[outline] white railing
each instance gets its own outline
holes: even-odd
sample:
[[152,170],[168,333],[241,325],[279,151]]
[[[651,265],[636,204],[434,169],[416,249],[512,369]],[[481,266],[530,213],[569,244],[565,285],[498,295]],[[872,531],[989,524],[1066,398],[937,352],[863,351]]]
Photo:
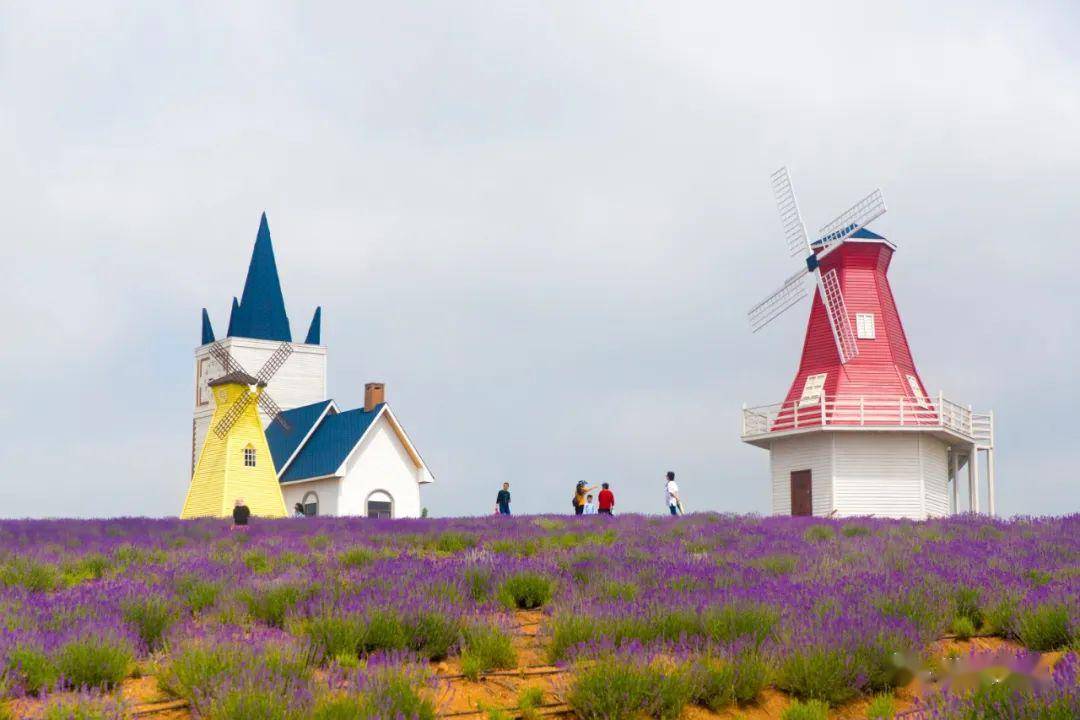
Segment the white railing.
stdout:
[[743,409],[742,437],[746,438],[806,428],[838,426],[849,427],[918,427],[946,429],[983,442],[984,437],[992,445],[992,413],[974,413],[970,408],[940,396],[936,399],[908,397],[856,395],[824,396],[811,402],[795,401]]

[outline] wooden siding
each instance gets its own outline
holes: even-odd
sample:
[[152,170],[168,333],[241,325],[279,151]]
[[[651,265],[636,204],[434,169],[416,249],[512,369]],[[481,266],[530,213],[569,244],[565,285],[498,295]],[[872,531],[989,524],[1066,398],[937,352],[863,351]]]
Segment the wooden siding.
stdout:
[[807,376],[826,372],[825,395],[912,397],[912,391],[905,377],[909,374],[916,378],[924,396],[928,395],[914,364],[900,318],[887,277],[887,272],[893,251],[890,245],[880,241],[867,242],[847,242],[822,260],[821,272],[836,269],[848,314],[848,321],[853,323],[857,313],[873,314],[876,333],[875,339],[856,339],[860,354],[847,364],[841,364],[820,293],[815,291],[798,371],[785,398],[785,404],[800,399]]
[[791,515],[790,476],[792,471],[812,470],[812,487],[813,515],[818,516],[828,515],[833,510],[833,433],[812,433],[805,435],[780,439],[773,442],[770,451],[770,462],[772,478],[772,514],[777,515]]
[[948,446],[940,440],[927,434],[919,434],[922,469],[924,479],[925,495],[925,508],[927,517],[937,517],[949,515],[948,478]]
[[[236,498],[244,498],[253,515],[265,517],[281,517],[285,515],[285,507],[273,462],[255,403],[250,402],[225,437],[221,439],[214,431],[207,434],[180,514],[181,518],[208,516],[226,517],[230,515]],[[245,388],[241,385],[229,384],[215,389],[215,412],[209,423],[216,423]],[[244,466],[243,451],[249,445],[256,451],[256,467]]]
[[842,516],[867,515],[921,519],[925,516],[924,507],[921,433],[851,432],[837,432],[836,436],[835,465],[835,493],[837,514]]

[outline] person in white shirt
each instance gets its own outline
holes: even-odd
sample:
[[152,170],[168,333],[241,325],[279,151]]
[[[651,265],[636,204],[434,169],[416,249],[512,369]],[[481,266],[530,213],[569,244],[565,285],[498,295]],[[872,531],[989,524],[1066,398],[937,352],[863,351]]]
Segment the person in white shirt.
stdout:
[[682,509],[678,486],[675,480],[675,473],[669,470],[666,474],[666,480],[665,491],[667,503],[671,515],[679,515]]
[[583,513],[585,515],[593,515],[598,514],[598,507],[594,500],[594,495],[588,494],[586,498],[586,502],[584,506]]

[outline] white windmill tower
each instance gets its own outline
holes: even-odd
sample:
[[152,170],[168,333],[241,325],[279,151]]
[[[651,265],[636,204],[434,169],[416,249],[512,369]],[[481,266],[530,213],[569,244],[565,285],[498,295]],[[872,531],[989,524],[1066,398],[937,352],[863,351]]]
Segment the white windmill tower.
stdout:
[[993,417],[939,396],[929,396],[915,366],[886,274],[896,245],[865,227],[887,210],[880,190],[875,190],[819,230],[814,241],[809,240],[786,167],[771,177],[790,256],[805,255],[805,267],[787,279],[781,288],[749,310],[750,326],[755,333],[807,295],[806,276],[813,274],[816,286],[798,371],[782,403],[743,409],[743,441],[770,450],[774,514],[817,515],[876,515],[922,518],[958,511],[959,495],[956,480],[961,465],[968,466],[969,509],[978,512],[978,451],[986,451],[989,511],[994,514]]

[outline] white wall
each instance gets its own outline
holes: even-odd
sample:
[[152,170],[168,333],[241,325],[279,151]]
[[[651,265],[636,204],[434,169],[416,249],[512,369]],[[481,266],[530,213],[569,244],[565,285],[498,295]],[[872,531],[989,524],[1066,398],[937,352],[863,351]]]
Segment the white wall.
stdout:
[[369,494],[376,490],[383,490],[393,497],[393,517],[420,517],[421,504],[418,480],[419,472],[405,448],[392,428],[384,412],[368,431],[363,440],[347,460],[345,474],[341,487],[339,507],[341,514],[366,516],[366,501]]
[[811,470],[813,514],[817,516],[826,515],[833,509],[832,464],[832,433],[810,433],[775,440],[771,445],[770,460],[772,479],[772,512],[776,515],[787,515],[791,514],[790,479],[791,472],[801,470]]
[[320,516],[325,515],[333,516],[338,514],[340,486],[340,479],[335,477],[315,480],[283,484],[281,487],[287,510],[290,516],[294,514],[294,507],[297,502],[302,502],[305,495],[310,491],[314,491],[318,496],[319,505],[318,512]]
[[925,484],[926,500],[926,513],[928,517],[945,516],[949,514],[948,480],[948,446],[943,442],[932,436],[920,434],[920,445],[922,469]]
[[[283,409],[289,409],[325,400],[327,396],[326,375],[327,350],[325,346],[293,344],[293,352],[268,384],[267,390],[274,401]],[[220,342],[243,368],[253,375],[258,373],[266,361],[280,346],[280,342],[241,338],[225,338]],[[196,450],[201,449],[214,408],[213,401],[201,406],[197,405],[199,379],[198,375],[200,358],[208,357],[207,346],[202,346],[195,351],[195,389],[193,393]],[[211,379],[223,374],[222,368],[211,358],[208,375]],[[260,411],[260,416],[265,427],[271,419]]]

